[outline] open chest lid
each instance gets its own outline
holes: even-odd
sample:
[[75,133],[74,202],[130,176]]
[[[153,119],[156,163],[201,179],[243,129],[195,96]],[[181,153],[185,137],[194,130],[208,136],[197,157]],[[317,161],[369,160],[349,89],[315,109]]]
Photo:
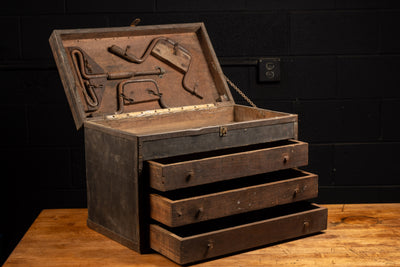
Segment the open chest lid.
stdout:
[[203,23],[109,28],[65,30],[54,30],[49,40],[64,88],[72,111],[76,126],[79,129],[85,121],[122,116],[132,116],[139,115],[144,112],[151,112],[175,110],[183,107],[187,108],[204,109],[220,105],[233,105],[234,102]]

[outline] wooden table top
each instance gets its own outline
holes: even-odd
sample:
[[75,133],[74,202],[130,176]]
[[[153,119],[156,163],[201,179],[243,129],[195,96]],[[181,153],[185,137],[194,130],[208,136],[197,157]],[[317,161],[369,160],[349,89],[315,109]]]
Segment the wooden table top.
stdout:
[[[344,266],[400,266],[400,204],[347,204],[345,205],[321,205],[328,208],[328,228],[324,233],[277,244],[197,264],[194,266],[293,266],[310,265],[325,266],[329,265]],[[157,253],[141,255],[113,241],[86,227],[87,209],[54,209],[52,210],[43,210],[3,266],[105,266],[179,266]]]

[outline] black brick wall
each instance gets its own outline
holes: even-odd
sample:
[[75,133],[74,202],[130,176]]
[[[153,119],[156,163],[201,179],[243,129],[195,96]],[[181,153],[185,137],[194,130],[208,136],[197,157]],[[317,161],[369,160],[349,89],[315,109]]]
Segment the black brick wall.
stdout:
[[[3,176],[0,183],[0,263],[4,261],[38,214],[44,208],[86,207],[83,131],[76,131],[48,43],[48,37],[53,29],[124,26],[139,16],[143,25],[194,22],[204,21],[225,73],[260,107],[299,114],[299,138],[310,143],[310,163],[307,169],[320,174],[320,195],[316,201],[321,203],[354,202],[400,202],[400,171],[396,164],[399,158],[400,138],[397,125],[400,103],[400,40],[398,28],[400,24],[400,0],[236,0],[222,1],[144,0],[86,1],[70,0],[36,1],[5,1],[0,9],[0,79],[2,86],[0,93],[1,130],[0,149],[3,156],[2,164]],[[257,59],[264,57],[281,57],[281,81],[277,83],[258,83]],[[236,102],[246,104],[234,91]]]

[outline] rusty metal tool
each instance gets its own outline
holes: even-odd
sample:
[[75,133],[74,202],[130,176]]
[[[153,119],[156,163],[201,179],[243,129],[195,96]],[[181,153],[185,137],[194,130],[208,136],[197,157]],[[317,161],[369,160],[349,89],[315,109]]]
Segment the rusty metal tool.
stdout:
[[192,57],[189,51],[178,43],[168,38],[164,37],[159,37],[152,40],[141,57],[137,57],[133,54],[128,51],[132,47],[128,46],[124,49],[116,45],[113,45],[108,48],[109,52],[110,52],[130,62],[137,64],[141,64],[147,59],[150,54],[181,72],[184,76],[182,80],[182,86],[186,91],[195,96],[203,100],[203,98],[196,90],[198,86],[196,82],[191,89],[187,84],[187,73],[189,72],[192,62]]
[[133,77],[144,76],[156,75],[162,78],[165,73],[165,70],[162,68],[156,65],[155,70],[148,71],[134,72],[111,72],[107,73],[107,79],[109,80],[124,79],[128,79]]
[[105,83],[107,79],[107,77],[104,73],[103,69],[79,48],[75,47],[70,48],[72,60],[78,77],[78,81],[85,99],[86,103],[85,111],[88,112],[94,111],[98,109],[101,102],[105,87]]
[[[161,94],[158,85],[156,81],[152,79],[133,79],[131,80],[125,80],[119,83],[117,88],[118,108],[116,113],[119,114],[123,112],[124,106],[124,105],[128,105],[141,103],[154,101],[158,101],[159,104],[161,108],[168,108],[163,101],[162,96],[162,92]],[[150,96],[155,96],[159,98],[150,98],[152,97],[147,98],[137,99],[133,98],[133,96],[127,96],[125,89],[126,85],[131,84],[133,83],[150,83],[150,85],[154,86],[155,90],[148,88],[145,89],[146,93]],[[132,91],[131,94],[133,93]]]
[[155,70],[136,72],[106,72],[89,56],[79,47],[70,47],[72,60],[78,76],[79,84],[81,88],[87,105],[85,109],[86,112],[96,111],[99,107],[101,102],[105,87],[105,83],[107,80],[126,79],[139,76],[143,76],[156,75],[162,78],[166,71],[160,67],[156,66]]

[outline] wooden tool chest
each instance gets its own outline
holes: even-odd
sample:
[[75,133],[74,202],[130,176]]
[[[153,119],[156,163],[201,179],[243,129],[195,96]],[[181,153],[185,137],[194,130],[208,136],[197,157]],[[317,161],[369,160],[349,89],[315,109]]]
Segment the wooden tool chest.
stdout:
[[141,253],[154,250],[180,264],[186,264],[318,232],[327,228],[327,210],[305,201],[316,197],[318,192],[318,176],[296,168],[308,164],[308,144],[297,140],[297,115],[250,107],[235,104],[203,24],[191,24],[72,30],[55,30],[50,37],[50,43],[77,128],[84,126],[89,227]]

